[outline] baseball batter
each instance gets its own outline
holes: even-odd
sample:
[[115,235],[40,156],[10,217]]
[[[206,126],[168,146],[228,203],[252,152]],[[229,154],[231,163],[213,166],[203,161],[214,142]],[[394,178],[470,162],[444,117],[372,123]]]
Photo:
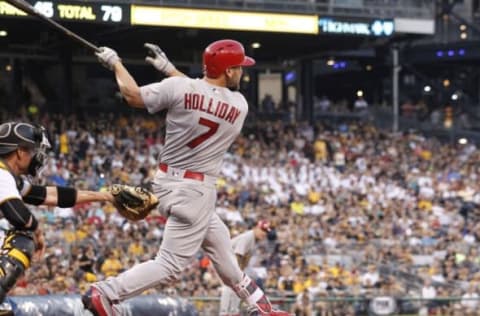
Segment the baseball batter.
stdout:
[[140,87],[122,64],[116,52],[104,46],[97,55],[101,63],[114,72],[120,90],[129,106],[146,109],[151,113],[166,110],[166,134],[164,147],[159,159],[159,167],[153,183],[153,188],[160,201],[159,210],[167,219],[163,240],[156,258],[137,265],[118,276],[92,285],[82,298],[85,307],[97,316],[121,315],[121,310],[115,305],[150,288],[168,284],[175,281],[201,248],[208,254],[218,274],[224,283],[232,288],[249,306],[250,315],[290,315],[286,312],[275,311],[261,289],[241,270],[232,249],[228,229],[215,212],[216,194],[215,184],[225,153],[240,132],[248,111],[247,101],[238,91],[244,66],[252,66],[255,62],[252,58],[245,56],[243,45],[233,40],[220,40],[209,45],[204,51],[203,60],[205,77],[201,79],[191,79],[184,76],[175,76],[179,73],[171,63],[165,65],[173,76],[160,82]]
[[[246,231],[232,238],[232,247],[239,263],[241,269],[246,269],[251,257],[255,251],[257,242],[263,240],[267,237],[267,233],[271,230],[269,222],[261,219],[254,228]],[[240,306],[241,300],[231,288],[224,285],[221,292],[220,307],[220,316],[240,316]]]

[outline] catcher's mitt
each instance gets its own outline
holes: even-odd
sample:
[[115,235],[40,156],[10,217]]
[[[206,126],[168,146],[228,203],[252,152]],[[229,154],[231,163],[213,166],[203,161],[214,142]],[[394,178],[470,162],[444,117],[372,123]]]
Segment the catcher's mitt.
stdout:
[[159,203],[158,198],[151,192],[139,186],[134,187],[128,185],[114,184],[107,189],[113,195],[114,199],[113,203],[121,215],[129,220],[136,221],[144,219]]

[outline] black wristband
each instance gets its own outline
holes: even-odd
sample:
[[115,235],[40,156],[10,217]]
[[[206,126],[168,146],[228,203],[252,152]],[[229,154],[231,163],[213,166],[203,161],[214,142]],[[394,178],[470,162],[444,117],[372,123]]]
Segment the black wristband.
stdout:
[[23,201],[28,204],[36,205],[40,205],[41,204],[45,201],[47,193],[46,187],[44,186],[32,185],[30,191],[23,197]]
[[63,187],[57,186],[57,205],[64,208],[68,207],[72,207],[76,204],[77,194],[77,190],[73,188],[67,187]]

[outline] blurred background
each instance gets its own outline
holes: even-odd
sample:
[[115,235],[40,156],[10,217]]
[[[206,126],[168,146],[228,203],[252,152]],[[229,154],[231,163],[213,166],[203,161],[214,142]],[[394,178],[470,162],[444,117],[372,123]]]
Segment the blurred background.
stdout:
[[[247,268],[278,305],[298,315],[477,315],[480,274],[478,211],[480,200],[479,172],[480,108],[480,0],[190,0],[124,1],[28,0],[35,8],[98,45],[114,48],[140,85],[162,80],[163,76],[143,61],[146,55],[145,42],[158,44],[180,70],[193,77],[202,77],[202,50],[213,40],[228,38],[239,40],[258,64],[245,70],[241,88],[251,107],[242,135],[229,151],[218,184],[218,211],[234,236],[252,227],[260,219],[268,219],[274,228],[267,240],[261,243]],[[163,114],[151,115],[125,106],[111,73],[99,65],[93,53],[42,22],[0,1],[0,116],[2,121],[20,119],[43,123],[51,133],[54,145],[43,183],[78,186],[98,191],[110,183],[148,184],[157,168],[156,158],[163,145]],[[162,238],[164,219],[155,214],[142,223],[127,223],[117,216],[111,206],[93,203],[72,209],[46,208],[33,209],[47,228],[48,252],[47,263],[34,265],[13,292],[14,298],[29,295],[38,299],[79,294],[89,282],[115,275],[139,261],[154,257]],[[217,315],[220,281],[207,257],[200,253],[178,283],[167,289],[156,289],[146,294],[185,298],[202,315]]]

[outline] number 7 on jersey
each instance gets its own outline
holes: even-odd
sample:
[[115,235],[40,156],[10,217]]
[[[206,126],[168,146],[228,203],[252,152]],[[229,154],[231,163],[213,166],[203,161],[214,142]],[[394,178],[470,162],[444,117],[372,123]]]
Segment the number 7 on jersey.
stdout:
[[209,128],[209,130],[193,139],[188,143],[187,144],[188,147],[192,149],[196,147],[205,141],[209,138],[214,134],[215,134],[218,129],[219,125],[219,123],[210,120],[203,117],[200,117],[198,123]]

